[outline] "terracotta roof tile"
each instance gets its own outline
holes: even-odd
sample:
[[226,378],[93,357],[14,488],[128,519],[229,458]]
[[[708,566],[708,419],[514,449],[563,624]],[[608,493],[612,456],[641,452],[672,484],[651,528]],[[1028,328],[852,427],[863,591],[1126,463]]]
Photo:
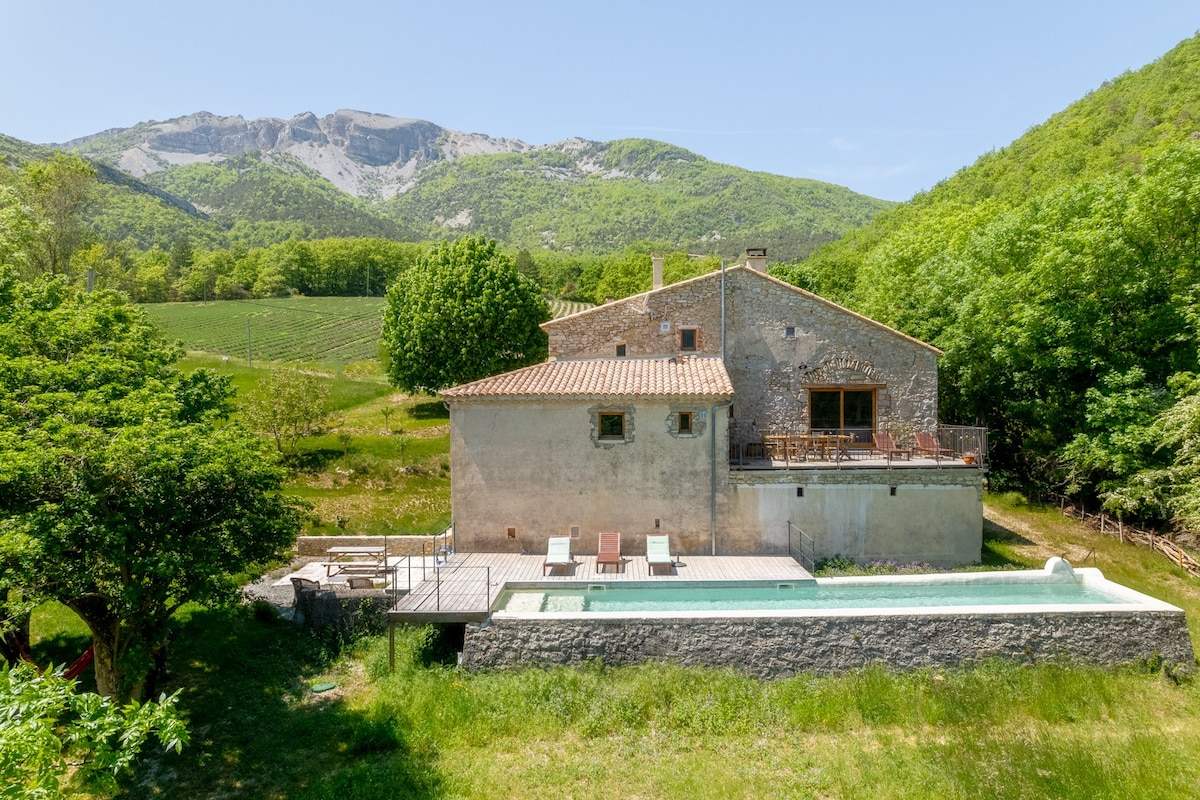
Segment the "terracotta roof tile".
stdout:
[[604,398],[611,397],[733,397],[733,387],[721,359],[708,357],[677,357],[679,358],[564,360],[547,362],[443,390],[439,395],[447,399],[481,397]]

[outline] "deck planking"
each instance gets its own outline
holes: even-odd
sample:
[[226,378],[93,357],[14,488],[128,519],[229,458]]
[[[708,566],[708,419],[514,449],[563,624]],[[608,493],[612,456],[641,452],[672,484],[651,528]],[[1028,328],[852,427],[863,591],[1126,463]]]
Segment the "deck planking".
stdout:
[[[555,567],[543,576],[544,556],[503,553],[457,553],[435,571],[427,568],[425,581],[414,578],[410,591],[399,598],[391,612],[398,621],[422,622],[481,619],[505,585],[512,582],[587,583],[643,581],[659,582],[698,581],[726,582],[764,580],[797,581],[811,578],[810,573],[789,556],[675,556],[675,566],[669,575],[662,572],[651,574],[644,555],[624,556],[619,570],[596,572],[595,555],[577,555],[571,568]],[[398,573],[399,586],[406,587],[406,573],[403,565]]]

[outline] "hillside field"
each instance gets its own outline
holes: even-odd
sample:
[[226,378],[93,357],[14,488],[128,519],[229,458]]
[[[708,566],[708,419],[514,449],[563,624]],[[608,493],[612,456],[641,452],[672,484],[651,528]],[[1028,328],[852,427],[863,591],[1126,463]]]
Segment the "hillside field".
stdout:
[[[142,307],[170,339],[180,340],[186,349],[251,361],[297,361],[320,364],[339,369],[351,364],[378,358],[385,298],[380,297],[294,297],[276,299],[146,304]],[[586,303],[555,300],[550,303],[552,317],[557,318],[591,308]]]

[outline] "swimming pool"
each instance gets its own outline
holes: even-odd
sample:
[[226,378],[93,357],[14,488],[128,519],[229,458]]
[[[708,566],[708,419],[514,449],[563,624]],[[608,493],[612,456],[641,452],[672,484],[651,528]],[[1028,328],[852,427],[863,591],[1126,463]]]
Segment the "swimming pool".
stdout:
[[466,626],[461,664],[469,668],[505,668],[518,666],[577,665],[599,661],[607,665],[660,661],[734,669],[763,677],[776,677],[803,672],[836,672],[879,663],[898,670],[971,663],[990,658],[1008,658],[1027,663],[1063,660],[1104,665],[1127,664],[1150,658],[1191,666],[1195,658],[1183,610],[1107,580],[1094,568],[1075,569],[1055,557],[1042,570],[782,581],[696,584],[683,581],[506,584],[486,622]]
[[659,582],[555,583],[509,586],[495,602],[492,612],[512,616],[581,614],[658,616],[676,614],[696,615],[711,613],[822,613],[862,610],[877,613],[918,610],[933,612],[944,609],[1090,607],[1154,607],[1159,601],[1103,579],[1097,570],[1074,570],[1064,561],[1055,558],[1043,570],[819,579],[789,582],[773,581],[726,583]]

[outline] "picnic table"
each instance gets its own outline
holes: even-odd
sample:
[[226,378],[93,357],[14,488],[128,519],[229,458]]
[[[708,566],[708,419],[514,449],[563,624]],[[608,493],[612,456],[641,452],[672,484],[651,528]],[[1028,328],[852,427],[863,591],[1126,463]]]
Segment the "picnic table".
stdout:
[[377,576],[386,572],[386,549],[382,546],[334,546],[326,550],[327,560],[325,564],[327,571],[327,577],[344,574]]

